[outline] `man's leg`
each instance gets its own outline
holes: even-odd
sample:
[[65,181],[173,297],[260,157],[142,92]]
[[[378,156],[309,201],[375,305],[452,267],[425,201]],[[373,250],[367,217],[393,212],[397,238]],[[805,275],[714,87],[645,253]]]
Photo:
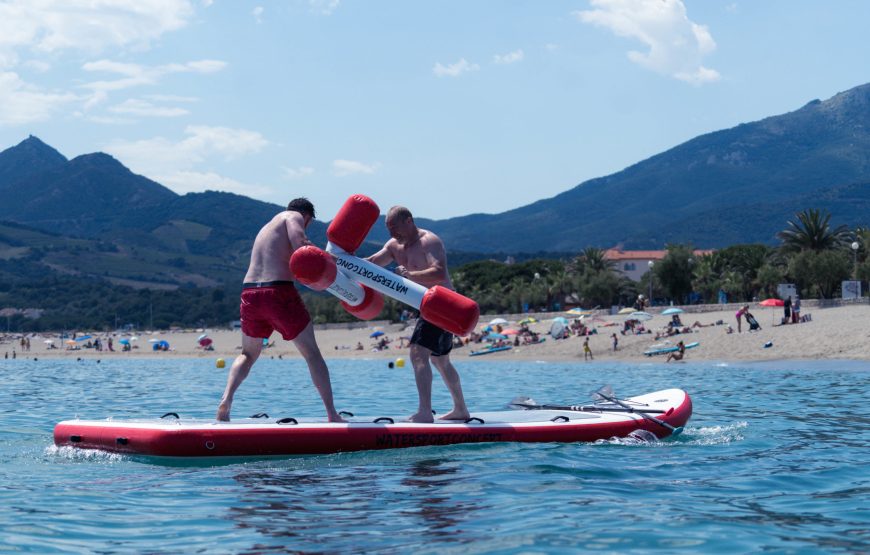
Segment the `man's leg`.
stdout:
[[333,395],[328,368],[318,346],[317,346],[312,324],[310,323],[293,339],[293,343],[303,356],[309,368],[311,379],[323,402],[330,422],[344,422],[337,412],[334,406]]
[[470,416],[464,398],[459,375],[449,358],[449,354],[441,356],[433,356],[431,360],[439,371],[440,374],[451,395],[453,402],[453,410],[439,419],[445,420],[467,420]]
[[430,423],[434,421],[432,413],[431,399],[432,387],[432,372],[429,360],[431,354],[430,350],[418,344],[411,344],[410,349],[410,356],[415,376],[419,399],[418,410],[415,414],[409,417],[408,421],[422,423]]
[[258,338],[253,338],[243,334],[242,337],[242,352],[234,361],[229,373],[226,388],[217,410],[216,419],[220,421],[229,421],[231,406],[233,401],[234,393],[248,375],[251,368],[259,356],[262,348],[262,339]]

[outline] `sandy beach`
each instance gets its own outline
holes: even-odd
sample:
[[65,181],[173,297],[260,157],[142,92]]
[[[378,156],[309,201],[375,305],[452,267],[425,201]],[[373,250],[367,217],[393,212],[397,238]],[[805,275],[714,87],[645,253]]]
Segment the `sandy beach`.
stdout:
[[[783,308],[752,307],[752,311],[763,329],[749,333],[745,321],[742,333],[737,333],[733,309],[685,313],[680,316],[685,327],[697,322],[707,326],[692,328],[692,332],[655,340],[655,333],[665,327],[670,317],[658,314],[662,309],[652,308],[653,319],[644,324],[652,333],[622,335],[621,330],[625,315],[596,315],[585,320],[595,332],[588,336],[594,361],[664,361],[664,356],[646,357],[643,352],[658,346],[672,346],[682,339],[685,343],[698,342],[699,346],[686,352],[686,361],[709,361],[799,359],[847,359],[870,360],[870,304],[858,304],[823,308],[805,300],[803,314],[811,316],[811,321],[798,324],[779,325]],[[190,357],[224,359],[228,365],[240,351],[241,331],[224,329],[202,329],[127,333],[96,333],[81,329],[79,336],[87,333],[103,342],[103,351],[83,347],[87,342],[78,342],[73,350],[58,334],[29,334],[31,350],[22,352],[19,335],[7,334],[0,343],[0,353],[12,359],[14,350],[16,358],[99,358]],[[381,358],[387,361],[408,357],[407,341],[399,339],[410,336],[412,328],[396,323],[377,322],[372,325],[360,322],[358,328],[318,326],[316,337],[325,358]],[[518,347],[477,357],[472,360],[500,360],[583,361],[583,337],[575,336],[554,341],[548,334],[553,318],[564,314],[538,314],[540,320],[529,327],[547,339],[543,343]],[[298,353],[291,342],[284,341],[275,333],[261,356],[278,358],[299,357]],[[453,361],[470,360],[469,353],[486,345],[473,343],[453,350]],[[369,336],[380,330],[390,341],[386,350],[375,350],[377,339]],[[212,339],[214,350],[208,351],[198,347],[198,338],[204,334]],[[164,340],[170,344],[170,351],[152,351],[153,341]],[[131,351],[121,352],[120,340],[134,338]],[[484,314],[480,319],[479,330],[496,316]],[[618,350],[612,348],[612,333],[617,333]],[[106,349],[108,337],[113,337],[113,353]],[[734,333],[726,333],[729,324]],[[513,322],[505,328],[516,327]],[[698,307],[684,307],[689,311]]]

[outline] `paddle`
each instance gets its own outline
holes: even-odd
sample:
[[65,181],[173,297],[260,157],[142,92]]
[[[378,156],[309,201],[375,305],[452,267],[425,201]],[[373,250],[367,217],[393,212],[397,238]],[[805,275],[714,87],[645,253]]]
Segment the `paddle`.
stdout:
[[[604,407],[596,405],[578,405],[566,406],[543,404],[537,404],[533,399],[524,396],[520,396],[513,399],[509,404],[509,406],[522,408],[528,410],[559,410],[589,412],[637,412],[635,408],[611,407]],[[655,412],[662,413],[666,411],[654,409],[648,412]]]
[[659,419],[649,415],[649,413],[638,410],[634,408],[615,397],[611,387],[609,386],[603,386],[597,391],[592,393],[592,396],[596,398],[600,398],[619,405],[627,409],[642,416],[642,417],[659,425],[669,430],[673,436],[677,436],[683,432],[683,427],[675,427]]

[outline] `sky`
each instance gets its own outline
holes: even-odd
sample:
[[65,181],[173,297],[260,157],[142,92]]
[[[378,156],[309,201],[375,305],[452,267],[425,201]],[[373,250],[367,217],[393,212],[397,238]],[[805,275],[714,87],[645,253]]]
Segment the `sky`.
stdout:
[[108,152],[131,169],[180,193],[223,190],[282,205],[301,195],[313,200],[320,220],[330,220],[348,196],[360,192],[373,198],[383,210],[400,203],[419,217],[439,219],[475,213],[498,213],[556,195],[592,178],[608,175],[697,136],[785,112],[870,81],[869,2],[862,0],[642,0],[514,1],[209,0],[0,0],[0,151],[34,134],[69,158],[97,151]]

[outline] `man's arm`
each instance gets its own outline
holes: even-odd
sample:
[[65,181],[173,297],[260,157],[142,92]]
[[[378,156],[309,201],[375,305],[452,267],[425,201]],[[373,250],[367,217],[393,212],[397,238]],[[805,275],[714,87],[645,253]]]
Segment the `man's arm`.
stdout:
[[365,259],[366,260],[383,267],[387,265],[392,262],[394,258],[389,248],[390,242],[392,239],[387,242],[381,250]]
[[288,238],[294,251],[302,246],[314,244],[306,237],[304,225],[304,217],[299,212],[291,212],[285,220],[285,225],[287,230]]

